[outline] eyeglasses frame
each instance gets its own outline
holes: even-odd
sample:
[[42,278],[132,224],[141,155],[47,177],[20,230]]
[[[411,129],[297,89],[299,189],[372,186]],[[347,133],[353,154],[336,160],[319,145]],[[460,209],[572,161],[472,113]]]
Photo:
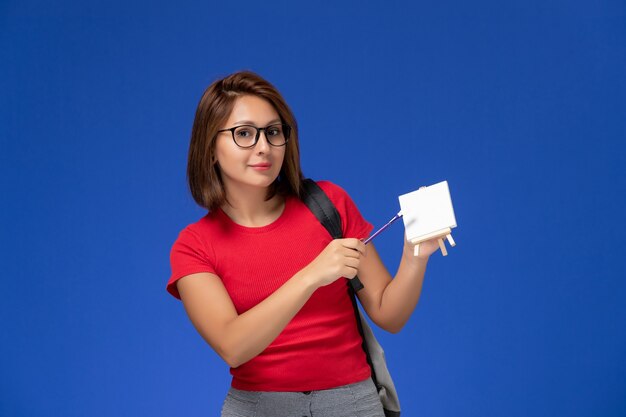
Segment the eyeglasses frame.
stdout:
[[[262,128],[252,125],[240,125],[230,128],[219,130],[216,132],[219,133],[229,131],[231,132],[231,135],[234,142],[239,148],[246,149],[250,149],[255,147],[259,140],[262,130],[264,134],[267,142],[270,146],[278,147],[285,146],[290,138],[291,130],[291,126],[285,123],[276,123]],[[251,127],[256,129],[256,134],[255,139],[253,144],[249,146],[242,146],[238,144],[234,136],[235,130],[242,127]],[[277,126],[282,126],[285,139],[285,143],[278,145],[274,145],[270,140],[267,135],[267,129]]]

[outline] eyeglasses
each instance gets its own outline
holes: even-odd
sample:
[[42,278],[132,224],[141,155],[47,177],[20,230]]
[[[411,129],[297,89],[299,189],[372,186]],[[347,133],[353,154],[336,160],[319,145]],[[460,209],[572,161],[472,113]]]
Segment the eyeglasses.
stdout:
[[220,132],[230,131],[234,140],[235,144],[241,148],[251,148],[255,146],[259,140],[261,131],[264,131],[266,139],[271,146],[284,146],[288,141],[291,131],[291,127],[286,124],[276,124],[261,128],[250,125],[242,125],[227,129],[218,130],[218,134]]

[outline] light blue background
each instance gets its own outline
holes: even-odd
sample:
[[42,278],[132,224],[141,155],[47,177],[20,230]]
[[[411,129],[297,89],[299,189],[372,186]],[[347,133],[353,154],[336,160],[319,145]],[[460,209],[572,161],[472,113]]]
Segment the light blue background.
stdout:
[[[257,71],[280,88],[299,120],[304,175],[333,181],[347,189],[367,219],[379,227],[398,211],[397,195],[443,180],[449,181],[459,227],[454,232],[457,245],[446,259],[436,253],[429,264],[422,299],[410,322],[398,336],[378,331],[399,389],[405,416],[626,416],[626,290],[624,261],[626,192],[626,4],[622,1],[581,1],[295,2],[7,1],[0,2],[0,185],[2,301],[0,305],[0,416],[217,416],[230,380],[227,367],[194,330],[180,303],[164,292],[169,272],[169,250],[180,229],[204,215],[187,193],[185,178],[186,153],[195,108],[202,91],[215,79],[242,68]],[[400,223],[374,241],[390,271],[395,273],[404,235]]]

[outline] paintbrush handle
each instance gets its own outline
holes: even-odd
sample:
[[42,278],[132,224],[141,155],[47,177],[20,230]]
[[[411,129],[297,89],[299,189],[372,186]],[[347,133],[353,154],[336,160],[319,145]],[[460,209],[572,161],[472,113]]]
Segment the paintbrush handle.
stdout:
[[365,240],[362,243],[367,244],[383,231],[387,228],[394,222],[397,220],[402,217],[402,213],[400,212],[395,216],[387,223],[379,229],[373,234]]

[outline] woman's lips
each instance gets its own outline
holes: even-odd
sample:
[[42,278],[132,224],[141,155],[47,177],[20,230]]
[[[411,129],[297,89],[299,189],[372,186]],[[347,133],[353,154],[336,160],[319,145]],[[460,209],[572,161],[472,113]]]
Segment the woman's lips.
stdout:
[[261,171],[269,170],[271,168],[271,164],[269,163],[262,163],[258,164],[250,165],[253,169]]

